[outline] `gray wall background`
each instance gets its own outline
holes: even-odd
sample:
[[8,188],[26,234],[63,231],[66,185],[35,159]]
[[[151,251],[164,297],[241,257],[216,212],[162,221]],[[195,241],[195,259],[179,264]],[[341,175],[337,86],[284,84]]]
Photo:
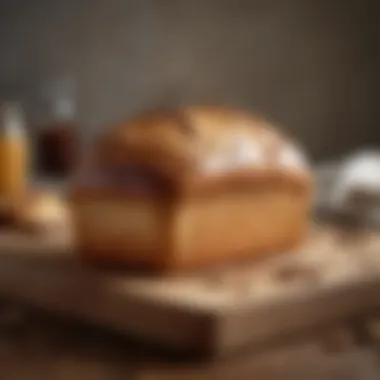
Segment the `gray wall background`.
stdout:
[[311,0],[89,0],[1,0],[0,8],[0,100],[15,99],[22,101],[31,123],[37,122],[41,112],[38,97],[42,86],[55,78],[68,74],[75,78],[77,85],[77,117],[83,128],[84,136],[90,137],[106,124],[146,107],[194,102],[228,103],[249,108],[265,114],[282,123],[308,147],[316,159],[340,155],[356,147],[380,142],[379,116],[380,50],[376,1]]

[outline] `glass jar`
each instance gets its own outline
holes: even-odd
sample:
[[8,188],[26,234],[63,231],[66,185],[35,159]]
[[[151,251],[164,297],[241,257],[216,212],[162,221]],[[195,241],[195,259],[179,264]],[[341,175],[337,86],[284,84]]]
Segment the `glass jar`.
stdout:
[[44,123],[40,124],[37,129],[36,156],[37,171],[41,176],[57,179],[66,179],[71,175],[78,159],[80,143],[79,127],[75,121],[75,105],[72,80],[65,79],[53,84],[48,96],[49,109],[47,118]]
[[0,108],[0,209],[2,214],[6,213],[24,197],[27,191],[28,185],[30,164],[29,145],[24,116],[20,105],[15,103],[5,103]]

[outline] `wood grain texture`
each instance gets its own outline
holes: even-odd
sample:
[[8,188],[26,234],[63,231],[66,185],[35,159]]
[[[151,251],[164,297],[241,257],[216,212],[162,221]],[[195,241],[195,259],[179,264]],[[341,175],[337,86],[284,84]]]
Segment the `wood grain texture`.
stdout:
[[[204,361],[163,352],[122,337],[98,329],[54,319],[42,314],[34,314],[29,311],[29,317],[25,319],[23,328],[12,332],[0,330],[0,374],[4,380],[16,380],[32,379],[47,380],[58,379],[63,380],[152,379],[158,380],[185,379],[216,379],[220,380],[245,379],[291,380],[296,379],[336,380],[340,379],[367,380],[378,379],[380,374],[378,367],[379,355],[371,344],[361,346],[355,343],[356,337],[355,329],[347,322],[305,334],[301,337],[257,350],[246,350],[227,358]],[[326,350],[323,341],[335,339],[337,335],[351,336],[352,340],[347,341],[338,348]]]
[[375,232],[362,233],[358,236],[345,234],[340,231],[320,227],[312,229],[308,242],[297,252],[276,256],[263,261],[178,277],[156,278],[142,275],[91,270],[80,266],[72,256],[69,240],[70,233],[42,238],[21,236],[14,232],[3,232],[0,238],[0,294],[19,298],[39,307],[89,322],[107,326],[122,332],[132,333],[141,338],[180,349],[222,355],[248,345],[261,344],[370,309],[380,304],[380,273],[380,260],[377,255],[380,248],[380,239]]

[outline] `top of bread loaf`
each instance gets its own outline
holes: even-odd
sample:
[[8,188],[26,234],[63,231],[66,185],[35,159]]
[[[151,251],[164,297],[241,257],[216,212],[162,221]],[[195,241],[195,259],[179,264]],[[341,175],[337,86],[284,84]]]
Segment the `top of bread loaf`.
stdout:
[[190,178],[205,179],[234,176],[238,173],[244,174],[245,179],[271,173],[278,177],[291,178],[299,182],[308,182],[310,172],[307,160],[300,147],[277,128],[267,121],[243,111],[224,107],[190,106],[186,107],[144,112],[120,124],[106,130],[96,142],[94,148],[95,167],[102,167],[108,172],[113,168],[124,169],[134,167],[137,174],[146,167],[165,178],[172,178],[174,182],[180,183]]

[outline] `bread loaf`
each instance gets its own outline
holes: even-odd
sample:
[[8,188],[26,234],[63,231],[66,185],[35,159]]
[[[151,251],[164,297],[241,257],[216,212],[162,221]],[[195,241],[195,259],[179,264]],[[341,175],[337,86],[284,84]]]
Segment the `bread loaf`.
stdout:
[[92,153],[83,162],[72,187],[71,196],[74,229],[78,255],[87,261],[139,265],[162,270],[198,267],[288,250],[301,241],[307,228],[312,190],[312,174],[305,155],[297,144],[266,121],[239,110],[217,107],[193,107],[144,112],[119,125],[108,128],[94,144]]
[[69,211],[62,198],[53,192],[46,190],[34,190],[27,194],[24,200],[18,206],[14,224],[19,229],[26,232],[50,234],[61,229],[69,223]]

